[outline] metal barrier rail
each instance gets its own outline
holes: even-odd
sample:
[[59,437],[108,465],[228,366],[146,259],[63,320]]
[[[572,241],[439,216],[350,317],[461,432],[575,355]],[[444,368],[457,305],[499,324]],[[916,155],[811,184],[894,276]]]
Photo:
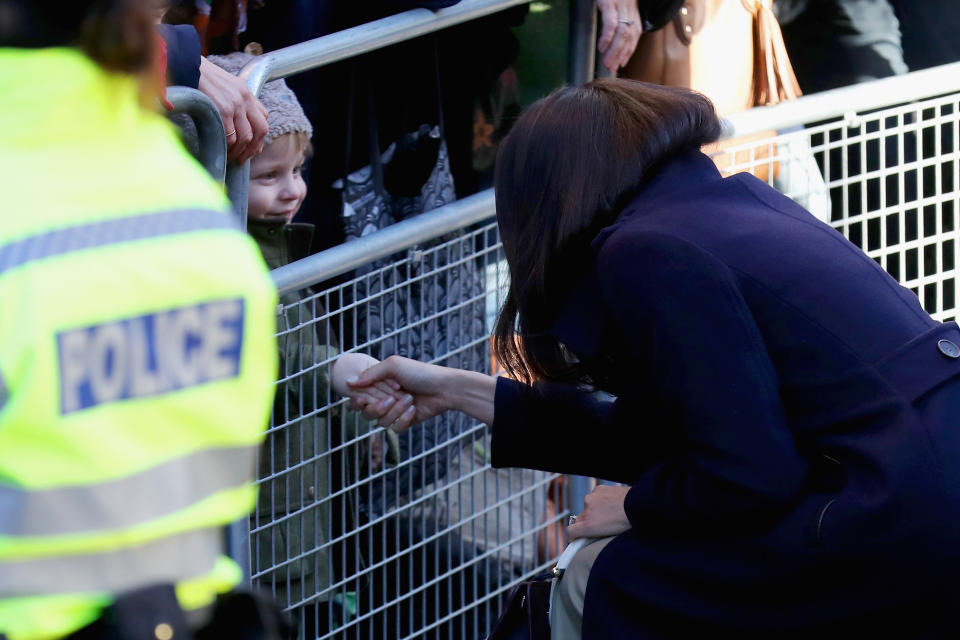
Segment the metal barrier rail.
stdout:
[[330,64],[472,20],[522,4],[527,4],[531,0],[461,0],[457,5],[435,11],[420,8],[410,10],[264,54],[247,65],[238,75],[245,80],[252,91],[257,95],[266,82]]
[[203,93],[194,89],[176,86],[167,88],[167,98],[174,107],[171,114],[184,114],[190,116],[196,126],[198,138],[198,154],[197,159],[214,179],[220,182],[224,182],[227,163],[227,149],[223,124],[220,115],[212,101]]
[[[447,414],[418,427],[394,444],[383,430],[373,430],[329,390],[327,371],[338,354],[330,338],[337,337],[343,350],[355,350],[381,357],[397,352],[446,365],[490,371],[488,339],[495,312],[501,304],[507,278],[496,225],[489,223],[422,239],[424,246],[401,257],[378,261],[364,260],[356,277],[323,291],[289,296],[281,308],[278,340],[286,357],[278,382],[278,398],[259,463],[260,500],[250,525],[252,581],[299,615],[304,636],[379,638],[433,637],[480,638],[497,615],[500,597],[523,576],[546,567],[562,542],[563,502],[555,487],[557,475],[520,469],[494,470],[489,465],[489,439],[485,427],[460,414]],[[483,198],[465,204],[483,213]]]

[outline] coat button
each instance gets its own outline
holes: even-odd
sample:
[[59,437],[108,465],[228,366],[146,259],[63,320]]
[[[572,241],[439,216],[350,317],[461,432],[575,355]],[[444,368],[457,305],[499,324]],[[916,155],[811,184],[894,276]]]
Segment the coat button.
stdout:
[[941,353],[950,358],[955,359],[960,358],[960,347],[955,343],[946,339],[941,339],[938,343],[938,347]]

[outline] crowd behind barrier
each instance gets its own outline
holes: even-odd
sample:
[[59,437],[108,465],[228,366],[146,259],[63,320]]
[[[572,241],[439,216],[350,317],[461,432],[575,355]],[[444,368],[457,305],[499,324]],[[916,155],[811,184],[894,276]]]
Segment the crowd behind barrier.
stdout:
[[[498,614],[500,599],[519,581],[549,566],[562,544],[571,485],[584,481],[525,470],[495,470],[489,466],[489,442],[484,427],[460,416],[447,421],[438,438],[411,456],[390,458],[384,431],[367,432],[341,399],[317,385],[317,371],[329,368],[334,356],[320,355],[311,361],[290,362],[278,379],[278,389],[293,386],[319,397],[310,406],[285,404],[274,414],[259,465],[261,494],[296,495],[260,510],[232,531],[233,553],[249,570],[249,580],[301,611],[300,628],[324,638],[483,637]],[[719,151],[718,163],[727,174],[767,165],[771,179],[785,171],[791,178],[778,186],[829,222],[919,296],[926,310],[941,322],[957,318],[956,247],[960,225],[960,65],[955,64],[743,113],[727,120],[727,137],[774,129],[762,154],[756,141]],[[381,357],[398,352],[434,362],[489,372],[496,369],[487,342],[505,290],[507,273],[495,223],[492,193],[487,190],[273,271],[281,293],[306,289],[340,276],[344,279],[278,310],[278,316],[292,320],[277,338],[316,341],[318,335],[337,335],[344,349]],[[249,86],[325,63],[333,53],[313,43],[278,52],[246,70]],[[231,194],[237,199],[244,186],[234,173]]]

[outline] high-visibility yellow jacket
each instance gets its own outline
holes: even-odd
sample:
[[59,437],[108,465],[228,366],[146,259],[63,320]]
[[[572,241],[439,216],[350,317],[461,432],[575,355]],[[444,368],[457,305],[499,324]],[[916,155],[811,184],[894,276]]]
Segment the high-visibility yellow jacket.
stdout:
[[239,568],[222,555],[222,526],[250,512],[255,496],[251,481],[256,450],[268,417],[276,371],[275,321],[276,293],[255,244],[238,227],[221,190],[183,150],[166,120],[139,107],[137,82],[129,76],[108,73],[72,49],[21,50],[0,48],[0,437],[0,632],[15,640],[59,637],[92,622],[119,592],[158,582],[174,583],[184,609],[203,607],[240,580]]

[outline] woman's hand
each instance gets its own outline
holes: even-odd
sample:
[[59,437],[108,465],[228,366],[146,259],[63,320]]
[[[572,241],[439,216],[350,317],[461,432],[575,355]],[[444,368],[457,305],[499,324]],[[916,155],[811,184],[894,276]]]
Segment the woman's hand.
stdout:
[[[360,374],[347,378],[352,407],[362,411],[366,418],[377,421],[379,425],[401,432],[413,424],[429,419],[447,410],[450,406],[444,392],[451,369],[392,355],[381,363],[366,369]],[[366,396],[369,390],[383,384],[387,384],[403,393],[399,402],[381,401],[372,404]]]
[[201,56],[199,89],[210,98],[220,113],[224,125],[229,159],[237,163],[243,163],[262,151],[263,142],[268,132],[268,115],[266,110],[244,81]]
[[598,43],[598,50],[603,56],[603,65],[614,73],[628,62],[636,47],[642,32],[642,21],[637,6],[637,0],[597,0],[597,6],[601,13],[602,30]]
[[585,537],[601,537],[614,536],[629,530],[632,526],[625,513],[624,502],[626,495],[630,488],[625,486],[598,485],[584,500],[584,509],[577,517],[575,523],[569,526],[567,530],[570,540]]

